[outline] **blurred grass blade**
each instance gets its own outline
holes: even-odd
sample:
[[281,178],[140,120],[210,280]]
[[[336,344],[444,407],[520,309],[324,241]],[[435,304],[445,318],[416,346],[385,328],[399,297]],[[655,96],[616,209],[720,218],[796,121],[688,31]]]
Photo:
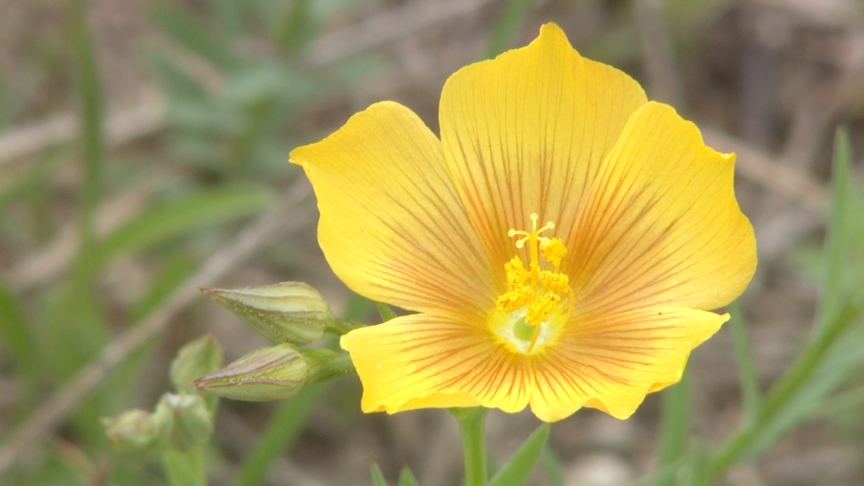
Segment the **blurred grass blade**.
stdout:
[[411,470],[406,466],[401,470],[399,478],[399,486],[419,486],[418,482],[414,476]]
[[305,386],[300,393],[286,402],[277,409],[264,429],[264,433],[255,448],[243,462],[242,467],[233,480],[231,484],[237,486],[264,484],[267,473],[273,460],[282,455],[295,443],[307,420],[326,390],[326,386],[319,385]]
[[382,323],[388,321],[397,317],[397,316],[389,306],[385,304],[380,302],[375,302],[376,306],[382,319]]
[[850,170],[852,157],[850,137],[847,130],[838,128],[835,138],[832,177],[833,185],[831,207],[827,223],[827,232],[823,253],[824,265],[821,297],[814,332],[817,339],[825,331],[825,325],[830,319],[831,314],[839,310],[845,277],[844,266],[848,265],[846,249],[848,245],[849,235],[848,213],[854,209],[849,206],[851,179]]
[[252,216],[267,208],[272,201],[272,194],[264,188],[241,186],[203,190],[192,194],[148,209],[117,229],[103,240],[100,254],[104,261],[119,253],[143,251],[153,247],[193,233],[205,228],[220,225],[236,219]]
[[489,482],[489,486],[524,486],[527,482],[528,478],[543,450],[547,441],[550,429],[549,424],[543,424],[535,430],[514,454],[512,458],[495,474]]
[[736,359],[739,370],[739,376],[742,399],[745,415],[745,421],[752,424],[758,417],[760,405],[759,380],[753,361],[749,341],[745,327],[743,313],[740,302],[736,300],[728,306],[731,317],[729,324],[733,339],[733,344],[736,355]]
[[39,354],[36,342],[32,334],[28,318],[18,297],[5,281],[0,278],[0,349],[4,350],[22,380],[25,396],[18,401],[24,407],[30,406],[37,386],[37,374],[39,367]]
[[864,247],[864,231],[853,231],[849,228],[860,228],[860,209],[856,207],[864,198],[850,175],[851,154],[848,135],[843,129],[837,133],[834,161],[833,201],[825,247],[824,266],[825,286],[810,342],[807,346],[765,396],[755,423],[744,427],[723,444],[711,459],[710,478],[717,478],[726,468],[745,457],[752,456],[770,446],[785,433],[809,417],[825,398],[848,379],[864,361],[864,253],[857,251]]
[[61,150],[52,150],[31,169],[12,180],[11,174],[5,174],[3,187],[0,191],[0,211],[4,211],[9,205],[19,200],[27,198],[46,190],[50,187],[49,180],[68,159],[68,154]]
[[82,104],[82,127],[83,169],[84,179],[80,203],[81,233],[84,247],[88,246],[94,235],[94,214],[101,196],[102,174],[104,162],[103,116],[102,96],[95,50],[86,17],[86,2],[79,2],[74,23],[74,41],[79,71],[79,87]]
[[186,48],[202,57],[216,66],[227,69],[233,68],[239,64],[239,59],[233,54],[229,45],[216,35],[202,22],[179,8],[163,4],[151,7],[151,15],[155,23],[173,38],[177,42]]
[[388,486],[387,483],[379,466],[377,463],[373,462],[371,466],[371,471],[372,481],[374,486]]
[[271,34],[278,45],[287,52],[298,51],[310,41],[315,30],[315,20],[312,16],[311,0],[289,0],[290,5],[280,16],[274,16],[274,21],[271,29]]
[[505,51],[510,45],[515,35],[519,30],[523,23],[531,2],[530,0],[508,0],[507,4],[501,16],[498,20],[489,38],[485,54],[485,58],[490,59]]
[[173,449],[168,449],[162,454],[163,466],[170,486],[207,486],[206,477],[200,451],[196,450],[185,452]]
[[190,75],[174,61],[156,50],[150,50],[145,53],[145,57],[148,62],[156,72],[166,92],[170,95],[181,96],[187,100],[205,101],[207,97],[207,91],[204,85]]
[[182,253],[163,255],[163,260],[150,281],[150,286],[139,300],[134,303],[130,311],[130,318],[131,322],[137,322],[158,308],[179,286],[185,284],[198,268],[199,262],[190,256]]
[[232,35],[238,35],[242,34],[243,30],[244,13],[243,9],[245,2],[240,2],[236,0],[207,0],[207,4],[214,17],[218,20],[220,28],[226,33]]
[[691,448],[688,460],[687,467],[689,474],[688,486],[711,486],[712,482],[709,474],[708,461],[708,455],[705,446],[701,444],[696,444]]
[[549,486],[564,486],[564,481],[563,470],[561,462],[557,456],[547,444],[544,448],[541,454],[541,462],[543,463],[549,482]]
[[[662,394],[662,412],[658,461],[658,470],[679,461],[686,454],[690,432],[691,402],[690,381],[689,372],[685,370],[680,382],[667,388]],[[658,485],[674,486],[676,483],[674,475],[665,481],[657,481]]]

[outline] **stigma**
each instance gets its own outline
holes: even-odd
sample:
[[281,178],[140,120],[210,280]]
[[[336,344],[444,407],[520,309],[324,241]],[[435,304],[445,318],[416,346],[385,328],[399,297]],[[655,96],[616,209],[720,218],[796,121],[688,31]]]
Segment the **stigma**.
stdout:
[[535,352],[558,333],[572,313],[573,295],[567,275],[560,272],[560,265],[568,250],[560,239],[542,235],[556,227],[552,220],[538,228],[539,216],[533,212],[530,216],[532,227],[530,231],[510,229],[507,236],[519,238],[513,243],[517,249],[523,249],[527,243],[529,259],[527,267],[517,254],[503,266],[509,289],[498,297],[495,309],[490,316],[490,325],[497,334],[520,352],[527,354]]

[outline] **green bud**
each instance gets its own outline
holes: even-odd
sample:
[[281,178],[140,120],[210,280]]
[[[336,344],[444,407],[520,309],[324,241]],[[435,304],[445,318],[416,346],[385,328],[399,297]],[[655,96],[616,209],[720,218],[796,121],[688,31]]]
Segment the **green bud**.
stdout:
[[158,435],[166,446],[183,451],[188,451],[206,442],[209,438],[213,428],[212,417],[203,398],[196,394],[170,394],[166,393],[157,405],[153,417]]
[[297,348],[290,344],[284,343],[275,346],[262,348],[246,355],[222,369],[197,379],[193,383],[198,390],[231,399],[247,401],[264,401],[288,398],[298,393],[306,381],[307,373],[307,365]]
[[228,289],[202,289],[221,305],[230,310],[274,343],[288,342],[300,345],[322,340],[326,328],[335,325],[337,321],[328,304],[313,287],[301,282],[284,282],[275,284],[255,287]]
[[191,385],[191,381],[200,376],[218,370],[222,365],[222,351],[220,346],[212,335],[207,335],[185,345],[178,353],[177,357],[173,361],[170,368],[170,374],[172,382],[179,393],[194,393],[198,391]]
[[144,451],[152,448],[156,443],[157,435],[152,414],[144,410],[137,409],[124,412],[117,417],[101,419],[106,429],[106,433],[111,443],[116,449],[124,451]]

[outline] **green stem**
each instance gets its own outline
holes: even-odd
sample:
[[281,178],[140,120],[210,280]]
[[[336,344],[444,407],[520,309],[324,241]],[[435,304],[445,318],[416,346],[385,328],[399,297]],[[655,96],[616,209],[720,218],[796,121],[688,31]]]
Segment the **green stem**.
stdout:
[[204,448],[196,448],[189,451],[181,451],[174,449],[168,449],[163,454],[163,466],[170,486],[206,486],[207,482],[203,458]]
[[458,419],[462,438],[465,466],[465,486],[486,486],[488,477],[485,441],[485,420],[488,409],[480,407],[474,408],[465,408],[451,409],[451,413]]
[[860,311],[854,304],[848,302],[836,319],[828,325],[823,333],[800,356],[772,388],[766,398],[753,424],[740,429],[712,456],[710,464],[710,478],[717,478],[727,468],[749,454],[760,437],[763,430],[768,427],[774,418],[794,397],[813,374],[831,348],[843,335]]

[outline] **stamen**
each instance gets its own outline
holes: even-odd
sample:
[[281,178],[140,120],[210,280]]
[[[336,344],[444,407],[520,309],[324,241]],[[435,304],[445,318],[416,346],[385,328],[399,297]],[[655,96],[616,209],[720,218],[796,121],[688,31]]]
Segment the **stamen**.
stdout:
[[[526,265],[519,256],[515,256],[505,264],[505,273],[508,290],[499,296],[495,305],[502,313],[502,331],[521,352],[530,353],[540,343],[544,343],[550,339],[550,332],[563,324],[572,312],[574,298],[567,275],[558,272],[561,261],[568,251],[559,238],[541,236],[542,232],[556,228],[554,222],[550,221],[538,228],[539,214],[533,213],[529,216],[531,220],[531,231],[511,229],[507,233],[509,237],[520,237],[514,243],[517,248],[522,249],[529,243],[529,259]],[[541,254],[545,263],[541,264]],[[549,265],[555,269],[548,269]],[[530,338],[526,331],[530,332]]]

